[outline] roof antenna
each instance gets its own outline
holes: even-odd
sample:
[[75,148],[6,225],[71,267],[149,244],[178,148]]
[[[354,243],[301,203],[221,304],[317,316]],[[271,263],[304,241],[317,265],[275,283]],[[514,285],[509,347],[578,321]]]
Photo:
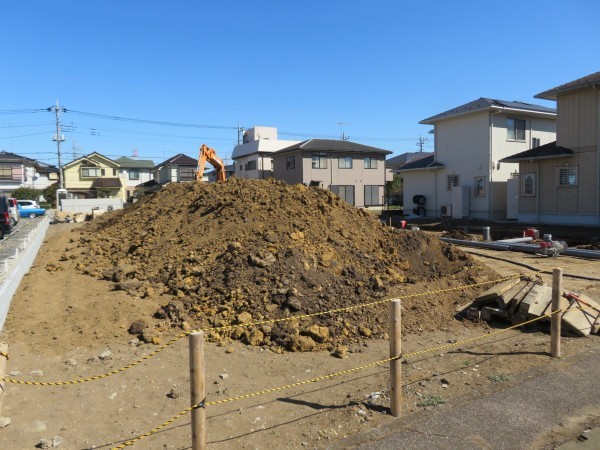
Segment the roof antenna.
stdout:
[[349,140],[349,136],[346,136],[344,133],[343,126],[346,125],[351,125],[350,123],[344,122],[339,122],[337,123],[340,127],[341,134],[340,139],[343,141],[347,141]]

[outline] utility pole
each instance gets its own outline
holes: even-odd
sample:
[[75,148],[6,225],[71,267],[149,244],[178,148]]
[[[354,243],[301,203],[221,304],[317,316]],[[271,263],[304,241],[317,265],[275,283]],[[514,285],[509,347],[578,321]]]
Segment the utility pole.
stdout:
[[59,178],[59,185],[60,189],[64,189],[64,179],[62,171],[61,154],[61,144],[65,139],[64,135],[61,133],[60,116],[60,112],[66,112],[65,108],[60,106],[57,98],[56,105],[47,109],[49,111],[54,111],[56,118],[56,133],[53,137],[53,141],[57,141],[57,154],[58,158]]
[[428,138],[423,138],[420,134],[420,136],[417,142],[417,146],[419,147],[419,152],[423,152],[423,148],[425,143],[428,142]]
[[241,145],[243,142],[243,133],[244,129],[242,126],[241,128],[238,122],[237,131],[238,136],[237,141],[237,145]]
[[340,138],[341,140],[345,141],[349,140],[349,136],[346,136],[344,133],[343,129],[343,125],[350,125],[350,123],[340,122],[336,123],[340,126],[341,135]]

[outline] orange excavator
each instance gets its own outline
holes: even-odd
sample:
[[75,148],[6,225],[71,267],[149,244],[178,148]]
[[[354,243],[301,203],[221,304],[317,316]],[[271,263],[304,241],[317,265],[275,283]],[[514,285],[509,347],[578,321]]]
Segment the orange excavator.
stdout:
[[204,144],[201,145],[199,153],[197,170],[196,175],[196,180],[201,182],[203,174],[205,165],[207,161],[215,168],[217,177],[217,181],[226,181],[225,163],[217,156],[215,150],[211,148]]

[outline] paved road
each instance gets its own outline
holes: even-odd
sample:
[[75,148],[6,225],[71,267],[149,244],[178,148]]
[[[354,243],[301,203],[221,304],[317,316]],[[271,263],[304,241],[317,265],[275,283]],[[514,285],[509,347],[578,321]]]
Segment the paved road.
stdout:
[[[596,426],[600,425],[600,381],[597,374],[600,363],[600,352],[591,350],[560,362],[555,370],[539,374],[531,373],[506,389],[455,407],[434,409],[406,420],[399,420],[361,435],[351,437],[333,448],[384,449],[491,449],[498,450],[540,448],[540,439],[551,431],[560,429],[574,418],[584,416],[596,416]],[[592,448],[600,448],[600,442],[585,442]],[[595,441],[596,433],[589,433]]]
[[4,239],[0,240],[0,283],[2,283],[7,275],[5,269],[4,262],[8,261],[9,266],[15,263],[15,256],[17,253],[17,247],[20,251],[23,247],[23,240],[26,239],[29,233],[40,221],[45,219],[42,216],[34,219],[26,218],[21,218],[15,227],[13,227],[11,234],[6,235]]

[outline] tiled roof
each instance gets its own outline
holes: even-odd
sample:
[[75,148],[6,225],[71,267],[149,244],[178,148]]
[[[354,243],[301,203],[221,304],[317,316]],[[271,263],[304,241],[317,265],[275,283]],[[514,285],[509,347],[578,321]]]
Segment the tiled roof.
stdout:
[[596,85],[600,85],[600,72],[597,72],[578,79],[545,91],[534,96],[536,98],[552,100],[556,100],[558,94],[568,91],[590,87]]
[[109,188],[121,188],[122,186],[121,182],[119,178],[98,178],[93,181],[91,188],[100,188],[104,187]]
[[151,160],[144,160],[134,159],[126,157],[121,157],[114,160],[123,167],[126,168],[152,169],[154,166],[154,162]]
[[549,159],[561,157],[566,157],[574,155],[573,151],[565,147],[557,146],[556,141],[527,150],[505,158],[501,159],[500,162],[518,162],[523,160],[538,159]]
[[402,154],[386,160],[386,167],[391,168],[398,168],[405,164],[409,162],[429,156],[433,154],[432,152],[408,152],[403,154]]
[[178,154],[166,160],[154,167],[154,168],[158,168],[165,165],[192,166],[197,166],[198,160],[190,157],[183,154]]
[[430,124],[438,120],[454,116],[491,109],[496,109],[517,110],[526,112],[550,114],[551,115],[556,115],[556,110],[553,108],[517,101],[508,101],[485,98],[481,98],[444,112],[430,117],[419,122],[421,124]]
[[435,169],[444,167],[442,163],[435,162],[435,156],[434,154],[415,160],[409,162],[398,168],[393,172],[398,172],[410,170]]
[[342,153],[378,153],[387,155],[392,153],[391,151],[343,140],[321,139],[311,139],[293,145],[273,153],[273,155],[276,155],[298,150],[309,151],[322,151]]

